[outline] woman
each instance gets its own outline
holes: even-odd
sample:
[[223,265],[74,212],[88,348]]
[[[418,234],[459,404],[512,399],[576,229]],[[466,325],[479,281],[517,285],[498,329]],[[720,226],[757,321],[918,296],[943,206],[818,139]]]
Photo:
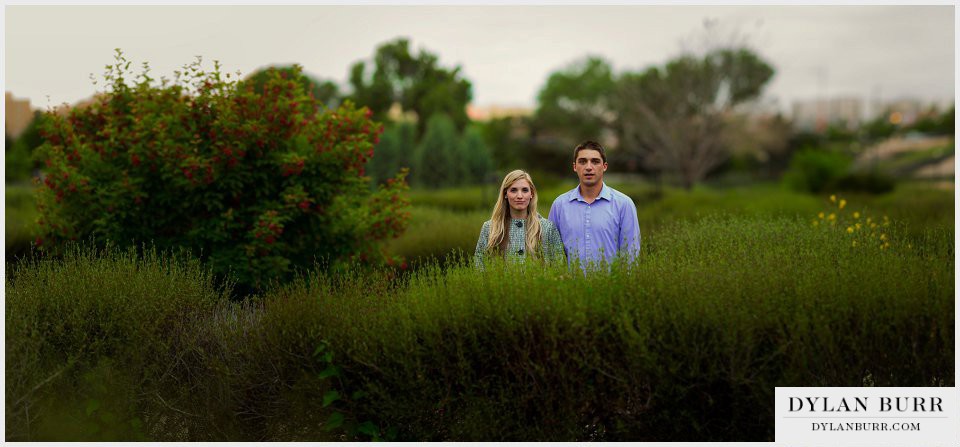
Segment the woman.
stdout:
[[537,192],[530,175],[522,170],[516,170],[507,174],[502,183],[497,201],[494,207],[491,219],[483,224],[475,251],[475,265],[483,269],[483,256],[500,256],[521,260],[528,256],[548,261],[565,260],[564,250],[559,232],[554,224],[537,213]]

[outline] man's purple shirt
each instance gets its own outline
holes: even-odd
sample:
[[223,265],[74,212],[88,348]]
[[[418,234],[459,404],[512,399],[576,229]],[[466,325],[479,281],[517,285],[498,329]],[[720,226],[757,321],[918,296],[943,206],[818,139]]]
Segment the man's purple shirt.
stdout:
[[598,197],[589,205],[583,198],[578,186],[556,198],[551,207],[549,219],[558,227],[569,262],[579,259],[582,264],[605,262],[611,262],[619,253],[632,260],[640,253],[641,237],[637,216],[636,206],[630,197],[608,186],[604,183]]

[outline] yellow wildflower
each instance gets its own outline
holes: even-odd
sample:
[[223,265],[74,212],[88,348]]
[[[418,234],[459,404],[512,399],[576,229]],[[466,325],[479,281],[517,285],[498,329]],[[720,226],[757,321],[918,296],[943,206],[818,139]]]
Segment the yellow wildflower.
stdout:
[[860,218],[860,214],[859,212],[855,212],[854,211],[853,216],[855,219],[859,219]]
[[839,203],[839,209],[843,209],[847,203],[845,199],[841,199]]
[[814,227],[815,225],[815,227],[819,225],[819,221],[817,220],[813,220],[812,223]]
[[880,240],[885,241],[887,240],[887,236],[885,234],[881,233],[880,238],[879,236]]
[[862,223],[856,223],[855,226],[856,229],[859,230],[860,230],[862,225],[860,224]]
[[872,229],[876,228],[877,225],[874,223],[870,223],[870,228]]
[[852,247],[856,247],[857,246],[857,242],[858,241],[854,240],[852,242]]
[[828,220],[830,220],[832,221],[836,219],[836,217],[835,213],[830,213],[828,216]]
[[846,229],[848,233],[852,233],[854,232],[854,228],[852,227],[847,227],[847,229]]
[[889,247],[891,245],[887,242],[886,242],[880,247],[883,249],[885,249]]
[[833,203],[837,202],[836,201],[836,197],[835,195],[831,195],[830,197],[830,201]]
[[819,219],[823,219],[825,215],[825,213],[824,212],[820,212],[818,215]]

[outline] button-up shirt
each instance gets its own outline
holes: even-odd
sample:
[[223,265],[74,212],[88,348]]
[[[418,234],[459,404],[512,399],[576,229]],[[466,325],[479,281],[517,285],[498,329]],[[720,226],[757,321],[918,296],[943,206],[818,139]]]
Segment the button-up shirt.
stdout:
[[636,206],[630,197],[608,186],[604,183],[598,197],[591,203],[587,203],[581,194],[578,186],[556,198],[551,207],[549,219],[558,227],[569,263],[579,259],[584,266],[590,263],[610,262],[620,254],[632,261],[640,252],[641,241]]

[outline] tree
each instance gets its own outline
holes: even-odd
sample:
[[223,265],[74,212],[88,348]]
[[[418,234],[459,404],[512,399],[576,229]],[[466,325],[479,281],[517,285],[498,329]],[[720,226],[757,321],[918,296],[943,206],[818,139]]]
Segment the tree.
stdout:
[[453,120],[446,115],[438,114],[430,117],[424,136],[415,151],[411,175],[417,185],[435,188],[460,184],[465,174],[465,167],[458,150],[459,141]]
[[253,84],[255,91],[262,92],[268,80],[272,77],[274,72],[279,73],[282,78],[293,78],[295,72],[300,73],[297,77],[302,88],[315,99],[326,108],[335,109],[341,101],[341,98],[337,84],[331,81],[321,81],[302,73],[294,66],[276,66],[260,69],[251,74],[246,78],[246,82]]
[[736,107],[759,96],[763,88],[774,74],[773,68],[752,51],[744,48],[714,49],[702,57],[685,55],[670,61],[663,67],[652,67],[639,74],[627,73],[618,82],[616,104],[620,145],[623,149],[638,154],[648,167],[677,176],[685,187],[689,189],[728,158],[730,152],[721,137],[726,116],[736,113]]
[[493,169],[493,165],[489,150],[485,143],[480,129],[472,126],[467,128],[462,136],[459,146],[464,160],[464,165],[466,173],[465,180],[468,183],[474,183],[483,182],[487,174]]
[[42,129],[46,141],[39,151],[44,157],[47,174],[37,191],[42,237],[36,242],[43,249],[57,251],[70,241],[96,237],[98,243],[151,243],[160,249],[188,247],[219,275],[230,275],[246,288],[266,285],[269,281],[290,279],[297,268],[310,269],[315,261],[379,263],[396,261],[383,254],[381,242],[402,233],[406,223],[403,175],[372,193],[362,172],[382,127],[369,119],[369,111],[345,101],[337,110],[325,110],[306,92],[297,66],[285,79],[277,70],[271,73],[260,91],[251,83],[224,81],[218,68],[207,74],[198,63],[189,66],[173,85],[151,83],[145,72],[137,83],[130,84],[129,63],[118,50],[116,63],[108,67],[106,79],[110,89],[87,108],[74,108],[66,117],[50,113]]
[[599,139],[603,130],[610,127],[614,121],[615,114],[612,108],[612,96],[617,88],[610,63],[599,57],[588,57],[551,74],[546,84],[538,93],[538,106],[534,118],[535,126],[542,132],[546,132],[559,136],[568,142],[564,145],[571,147],[581,141],[588,139]]
[[378,183],[382,183],[389,179],[394,177],[401,168],[412,166],[413,155],[416,145],[416,128],[412,123],[402,122],[389,127],[381,136],[380,142],[374,147],[374,154],[368,165],[368,174]]
[[368,73],[366,62],[358,62],[351,67],[350,82],[353,91],[350,98],[358,104],[370,107],[376,120],[386,120],[389,111],[394,103],[400,104],[402,111],[414,111],[418,118],[417,128],[419,137],[426,131],[428,118],[437,114],[448,115],[458,131],[462,131],[470,121],[465,108],[472,98],[471,83],[462,77],[460,66],[450,69],[439,67],[437,56],[422,49],[415,56],[410,50],[408,39],[400,38],[378,47],[374,56],[372,73]]

